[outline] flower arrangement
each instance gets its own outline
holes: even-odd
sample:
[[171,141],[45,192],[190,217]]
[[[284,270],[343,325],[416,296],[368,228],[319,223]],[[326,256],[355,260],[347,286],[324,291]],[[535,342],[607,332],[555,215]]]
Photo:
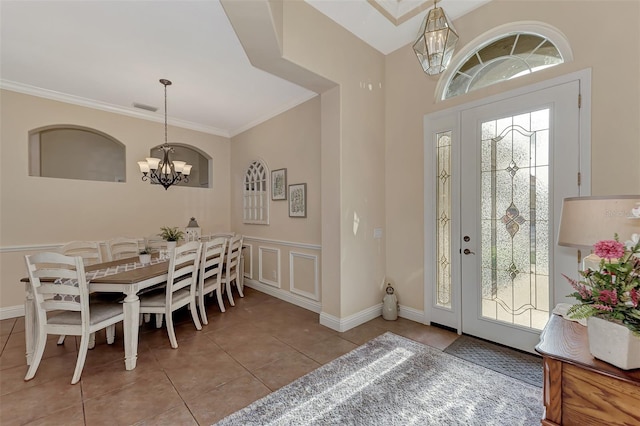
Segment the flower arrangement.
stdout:
[[579,272],[583,280],[576,280],[564,275],[575,291],[569,297],[575,297],[580,303],[572,306],[568,312],[569,317],[579,319],[595,316],[624,325],[632,331],[635,335],[640,336],[640,234],[634,234],[631,240],[624,244],[619,241],[616,233],[614,240],[605,240],[597,242],[594,246],[594,253],[601,258],[598,270],[589,269]]
[[161,227],[161,233],[159,234],[164,240],[169,241],[177,241],[183,238],[184,234],[184,232],[180,230],[176,227]]

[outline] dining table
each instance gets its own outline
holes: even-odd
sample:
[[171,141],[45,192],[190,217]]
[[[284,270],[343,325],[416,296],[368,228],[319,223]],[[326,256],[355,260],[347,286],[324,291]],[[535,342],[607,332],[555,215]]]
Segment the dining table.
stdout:
[[[141,264],[138,257],[132,257],[86,266],[85,271],[90,292],[121,293],[125,295],[123,302],[124,317],[123,326],[125,353],[125,370],[132,370],[136,368],[137,358],[139,318],[139,292],[166,282],[168,278],[169,260],[155,256],[149,264]],[[31,364],[36,337],[37,325],[33,292],[28,278],[24,278],[20,281],[26,284],[25,315],[25,333],[27,366]]]

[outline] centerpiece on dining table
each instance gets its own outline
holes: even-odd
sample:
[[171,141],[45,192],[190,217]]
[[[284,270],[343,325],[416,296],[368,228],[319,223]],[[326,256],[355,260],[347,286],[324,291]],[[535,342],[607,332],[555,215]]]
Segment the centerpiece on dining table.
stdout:
[[167,241],[167,248],[170,253],[175,249],[178,241],[184,237],[184,232],[177,227],[161,227],[160,237],[166,241]]
[[640,234],[633,234],[631,240],[624,243],[619,242],[617,234],[614,239],[599,241],[594,246],[594,254],[601,258],[599,265],[596,269],[588,268],[580,272],[582,279],[578,280],[565,276],[575,291],[569,296],[577,299],[579,303],[571,307],[568,311],[569,317],[575,319],[587,318],[590,353],[595,357],[623,369],[640,368]]

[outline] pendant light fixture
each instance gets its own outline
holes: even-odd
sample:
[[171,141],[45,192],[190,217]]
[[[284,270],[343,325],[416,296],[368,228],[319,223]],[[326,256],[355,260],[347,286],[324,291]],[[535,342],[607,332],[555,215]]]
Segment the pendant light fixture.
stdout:
[[164,107],[165,111],[164,120],[164,131],[165,139],[164,144],[156,148],[162,152],[162,158],[147,157],[145,161],[139,161],[138,164],[143,175],[141,180],[145,181],[149,180],[152,184],[161,184],[166,190],[171,186],[183,182],[188,182],[188,177],[191,171],[192,166],[183,161],[171,161],[169,153],[174,153],[174,148],[168,144],[167,133],[167,86],[173,83],[166,79],[159,79],[160,83],[164,86]]
[[434,0],[434,6],[426,16],[419,30],[417,39],[413,46],[413,49],[425,73],[429,75],[437,75],[445,71],[453,55],[459,37],[452,24],[446,15],[443,9],[437,6],[437,0]]

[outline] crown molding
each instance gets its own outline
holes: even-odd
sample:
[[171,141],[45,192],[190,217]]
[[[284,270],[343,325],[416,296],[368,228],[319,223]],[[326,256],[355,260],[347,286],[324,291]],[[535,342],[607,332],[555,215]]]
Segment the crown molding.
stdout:
[[[150,121],[164,123],[164,118],[151,113],[98,101],[33,86],[8,80],[0,79],[0,89],[7,90],[66,103],[113,113]],[[229,138],[232,134],[225,130],[184,120],[168,118],[168,124],[187,129]]]

